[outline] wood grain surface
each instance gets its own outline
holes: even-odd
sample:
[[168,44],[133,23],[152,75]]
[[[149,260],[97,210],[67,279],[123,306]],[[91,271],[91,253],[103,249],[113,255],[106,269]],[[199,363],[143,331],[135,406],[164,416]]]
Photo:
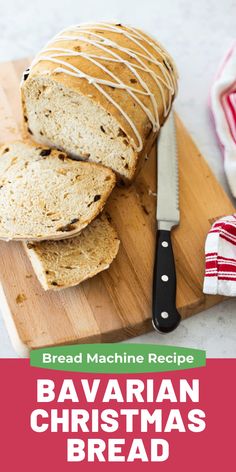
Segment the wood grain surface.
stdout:
[[[122,243],[117,257],[109,269],[77,287],[55,292],[44,292],[37,280],[21,244],[14,242],[0,242],[0,276],[1,280],[0,295],[1,309],[12,341],[19,355],[26,356],[32,348],[73,343],[100,342],[113,342],[139,335],[151,330],[151,300],[155,234],[156,180],[156,168],[155,149],[153,149],[145,166],[134,185],[129,188],[116,188],[107,204],[106,209],[118,231]],[[206,236],[213,220],[220,216],[232,213],[234,208],[191,139],[180,120],[176,117],[180,173],[180,201],[181,225],[173,231],[173,241],[177,272],[177,305],[183,318],[190,316],[219,302],[221,298],[217,296],[207,296],[202,293],[204,266],[204,245]],[[19,96],[19,83],[22,72],[28,66],[28,59],[0,64],[0,144],[21,137],[21,114]]]

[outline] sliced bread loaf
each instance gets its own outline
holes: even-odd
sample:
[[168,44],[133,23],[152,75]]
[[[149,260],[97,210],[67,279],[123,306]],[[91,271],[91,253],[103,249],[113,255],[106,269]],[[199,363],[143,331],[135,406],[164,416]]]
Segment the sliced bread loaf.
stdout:
[[31,262],[36,275],[43,288],[47,290],[51,289],[56,290],[69,287],[74,286],[108,268],[113,260],[116,256],[119,248],[119,240],[116,231],[109,222],[106,216],[102,215],[96,219],[77,236],[64,240],[56,241],[30,242],[24,242],[24,246]]
[[72,156],[102,164],[114,170],[122,180],[129,182],[134,178],[139,162],[143,160],[157,135],[159,129],[166,119],[177,90],[177,72],[172,59],[165,49],[154,39],[138,29],[119,24],[98,22],[77,25],[67,28],[54,37],[36,57],[31,66],[24,74],[22,84],[22,99],[25,127],[36,141],[62,149]]
[[63,239],[79,233],[85,227],[100,213],[115,184],[115,174],[110,170],[100,165],[70,160],[64,153],[28,143],[16,142],[0,148],[0,239],[32,240]]

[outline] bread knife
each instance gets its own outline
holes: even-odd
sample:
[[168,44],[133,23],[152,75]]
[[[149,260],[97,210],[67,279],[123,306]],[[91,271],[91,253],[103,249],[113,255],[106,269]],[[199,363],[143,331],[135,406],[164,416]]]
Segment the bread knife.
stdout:
[[176,278],[175,263],[171,240],[171,229],[178,225],[180,220],[179,203],[178,164],[178,159],[174,113],[171,112],[165,124],[161,129],[158,141],[157,151],[158,155],[157,164],[158,171],[157,184],[157,219],[156,248],[153,279],[153,294],[152,321],[154,329],[162,333],[168,333],[175,329],[178,325],[181,319],[176,307]]

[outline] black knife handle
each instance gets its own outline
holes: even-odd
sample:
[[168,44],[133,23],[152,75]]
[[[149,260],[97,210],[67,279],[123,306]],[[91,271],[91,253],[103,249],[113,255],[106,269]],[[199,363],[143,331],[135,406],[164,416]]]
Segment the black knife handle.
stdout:
[[180,315],[176,308],[176,277],[174,257],[172,247],[170,230],[159,230],[157,233],[156,250],[153,280],[153,325],[156,330],[162,333],[168,333],[175,329],[178,325],[181,319]]

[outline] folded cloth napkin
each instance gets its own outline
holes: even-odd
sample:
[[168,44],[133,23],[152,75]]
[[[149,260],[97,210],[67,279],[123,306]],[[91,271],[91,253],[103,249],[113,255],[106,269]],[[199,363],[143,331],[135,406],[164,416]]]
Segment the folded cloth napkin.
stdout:
[[218,294],[228,296],[236,296],[236,214],[217,220],[213,225],[207,237],[205,245],[206,262],[205,265],[205,272],[203,292],[207,294]]
[[234,197],[236,197],[236,41],[235,41],[223,61],[220,67],[210,93],[210,102],[216,129],[216,132],[223,149],[224,159],[224,167],[230,188]]

